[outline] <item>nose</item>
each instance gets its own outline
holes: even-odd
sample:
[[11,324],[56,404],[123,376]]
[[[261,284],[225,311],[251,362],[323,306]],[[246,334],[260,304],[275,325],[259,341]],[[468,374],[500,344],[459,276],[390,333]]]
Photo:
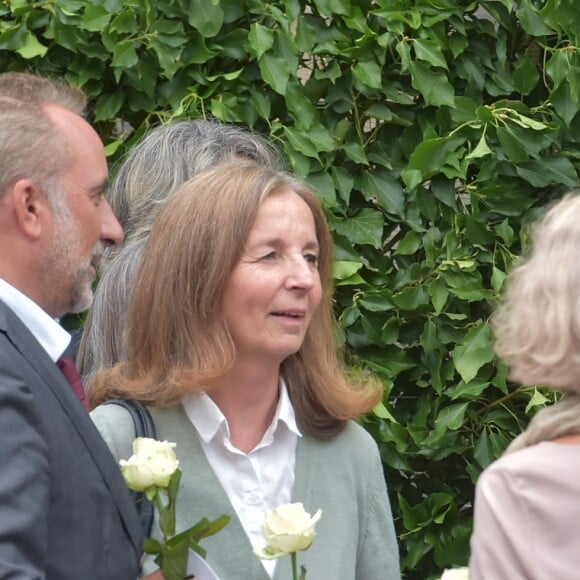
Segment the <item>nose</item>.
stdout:
[[110,205],[104,198],[101,203],[102,215],[102,220],[101,235],[100,239],[103,244],[108,247],[113,247],[123,242],[124,238],[124,234],[121,225],[114,214]]
[[291,289],[301,289],[307,291],[314,287],[318,271],[315,265],[312,264],[305,260],[301,255],[300,257],[292,260],[289,266],[286,282],[287,287]]

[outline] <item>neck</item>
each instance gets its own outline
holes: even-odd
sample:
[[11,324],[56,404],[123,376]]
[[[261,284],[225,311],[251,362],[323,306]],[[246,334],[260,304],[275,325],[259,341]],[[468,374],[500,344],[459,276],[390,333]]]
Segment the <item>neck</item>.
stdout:
[[246,453],[250,452],[259,443],[274,417],[279,398],[279,366],[272,366],[268,368],[262,368],[255,365],[237,361],[232,368],[208,394],[218,406],[226,418],[230,429],[231,440],[234,446]]

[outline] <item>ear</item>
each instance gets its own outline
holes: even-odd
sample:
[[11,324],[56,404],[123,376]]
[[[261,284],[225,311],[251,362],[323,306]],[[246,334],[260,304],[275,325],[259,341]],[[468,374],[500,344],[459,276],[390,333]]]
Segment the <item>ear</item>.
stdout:
[[23,234],[31,239],[38,239],[41,235],[47,219],[51,219],[52,214],[52,210],[46,196],[31,179],[20,179],[13,184],[12,189],[7,195],[11,195],[17,223],[19,228]]

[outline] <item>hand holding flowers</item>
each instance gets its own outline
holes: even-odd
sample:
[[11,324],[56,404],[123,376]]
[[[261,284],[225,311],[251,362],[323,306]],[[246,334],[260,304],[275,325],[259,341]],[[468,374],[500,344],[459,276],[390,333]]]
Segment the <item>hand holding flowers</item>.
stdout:
[[262,559],[272,559],[287,555],[291,557],[293,580],[306,580],[306,570],[302,566],[300,577],[298,577],[297,562],[297,552],[307,550],[313,542],[315,537],[315,527],[322,514],[320,508],[313,517],[306,511],[302,503],[283,504],[268,513],[262,525],[262,532],[268,544],[261,550],[255,550],[255,555]]
[[133,443],[133,456],[128,460],[121,460],[120,464],[123,475],[129,488],[138,492],[144,492],[148,500],[154,503],[159,515],[159,523],[163,539],[162,543],[149,537],[144,541],[144,552],[156,555],[155,561],[160,567],[166,580],[183,580],[185,576],[189,549],[192,549],[205,558],[206,551],[197,543],[202,539],[218,532],[229,522],[229,516],[222,516],[212,521],[204,518],[183,532],[175,535],[176,519],[176,501],[181,475],[177,458],[174,451],[175,443],[147,438],[137,438]]

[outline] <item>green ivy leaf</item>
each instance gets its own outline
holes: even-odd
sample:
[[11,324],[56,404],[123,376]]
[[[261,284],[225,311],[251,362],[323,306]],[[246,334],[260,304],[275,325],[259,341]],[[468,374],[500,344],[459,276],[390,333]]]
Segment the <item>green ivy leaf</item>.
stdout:
[[39,57],[43,57],[46,55],[48,48],[39,42],[34,34],[28,33],[25,40],[24,45],[20,48],[15,51],[25,59],[33,59]]
[[113,94],[103,95],[97,100],[94,111],[94,120],[97,122],[101,120],[107,120],[115,118],[116,115],[120,109],[124,101],[124,96],[120,91],[119,93]]
[[82,20],[80,26],[86,30],[96,32],[103,30],[108,24],[111,18],[111,14],[102,6],[96,3],[87,6]]
[[505,126],[496,128],[499,141],[509,160],[515,163],[519,163],[527,161],[530,157],[531,152],[525,141],[519,138],[519,137],[510,126]]
[[320,199],[324,201],[329,207],[333,207],[335,205],[336,199],[334,184],[331,176],[326,172],[319,172],[315,173],[311,173],[308,177],[307,180],[314,190]]
[[413,311],[418,309],[422,305],[427,304],[429,300],[427,290],[424,286],[416,286],[412,287],[408,287],[393,295],[392,300],[396,306],[404,310],[408,310]]
[[437,349],[441,344],[437,336],[437,326],[432,320],[428,319],[425,323],[420,339],[421,346],[426,352],[430,352]]
[[348,220],[343,221],[336,223],[336,232],[346,237],[351,243],[364,245],[368,244],[378,248],[382,242],[382,234],[384,222],[383,214],[375,210],[365,208]]
[[577,187],[579,182],[578,175],[574,166],[569,159],[562,157],[546,157],[541,159],[536,159],[520,165],[516,169],[517,173],[527,181],[536,187],[545,187],[551,183],[557,183],[572,187]]
[[481,324],[470,329],[467,333],[461,345],[457,346],[452,355],[457,370],[464,382],[468,383],[475,377],[482,366],[492,361],[494,357],[493,343],[492,339],[491,330],[487,324]]
[[384,291],[372,292],[366,292],[360,301],[360,305],[370,312],[385,312],[393,309],[394,305],[392,299],[392,294],[390,290],[382,290]]
[[332,17],[335,15],[348,15],[350,12],[350,0],[313,0],[317,10],[323,15],[328,17]]
[[135,44],[133,40],[125,40],[116,45],[113,51],[113,55],[112,66],[120,68],[129,68],[134,66],[138,63],[138,58]]
[[413,255],[422,245],[423,240],[422,235],[418,232],[412,231],[408,231],[398,244],[396,250],[396,254],[403,255]]
[[288,62],[275,54],[265,53],[259,60],[259,67],[264,81],[276,91],[279,95],[284,95],[290,74],[290,68]]
[[189,5],[188,20],[189,24],[199,31],[205,38],[215,37],[222,27],[224,19],[224,12],[220,5],[219,0],[189,0]]
[[309,157],[319,159],[318,155],[318,151],[309,137],[300,131],[298,131],[288,127],[284,127],[284,133],[289,143],[295,150],[300,152]]
[[489,439],[488,432],[484,429],[481,433],[478,441],[475,446],[473,456],[482,469],[485,469],[496,457]]
[[414,39],[413,44],[417,58],[427,62],[433,66],[448,69],[447,63],[444,57],[439,43],[433,40],[417,38],[418,39]]
[[373,409],[373,413],[379,418],[387,420],[392,423],[399,424],[397,420],[381,400]]
[[399,182],[388,175],[387,171],[379,169],[364,172],[357,182],[357,187],[362,190],[366,199],[374,198],[385,211],[400,216],[404,216],[404,197],[402,188]]
[[460,428],[463,424],[465,413],[468,407],[468,403],[459,403],[457,404],[453,404],[443,408],[438,414],[435,420],[435,427],[437,431],[455,430]]
[[445,282],[442,278],[438,278],[431,283],[428,288],[428,292],[435,312],[435,314],[440,314],[448,300],[449,294]]
[[488,145],[485,137],[485,133],[482,133],[479,141],[475,148],[466,156],[466,159],[477,159],[488,155],[493,154],[493,152]]
[[29,33],[25,25],[21,24],[22,25],[11,26],[0,33],[0,50],[20,50],[25,45],[27,36]]
[[348,142],[343,145],[342,148],[346,153],[349,158],[355,162],[361,164],[368,165],[369,163],[367,158],[363,147],[359,143],[353,142]]
[[352,71],[355,78],[359,80],[362,84],[379,90],[382,86],[381,77],[381,68],[375,61],[362,61],[354,64]]
[[554,107],[556,112],[562,119],[565,124],[570,124],[578,112],[578,106],[579,100],[577,96],[573,95],[570,84],[567,82],[562,82],[550,95],[551,102]]
[[347,205],[349,204],[350,196],[354,183],[354,177],[345,168],[333,166],[330,170],[334,183],[335,187],[344,203]]
[[554,30],[544,23],[535,7],[530,0],[523,0],[516,12],[516,14],[520,22],[523,29],[531,35],[535,37],[549,35],[554,33]]
[[343,280],[349,278],[358,272],[359,272],[363,265],[359,262],[355,262],[345,261],[336,260],[334,267],[334,275],[335,279],[339,280]]
[[260,59],[263,55],[265,53],[272,48],[274,41],[274,36],[272,31],[268,28],[257,22],[251,24],[248,40],[257,58]]
[[451,107],[454,106],[454,90],[446,75],[440,72],[436,72],[421,61],[414,61],[409,64],[411,74],[412,86],[421,93],[427,105],[440,106],[446,105]]
[[439,171],[441,167],[445,164],[449,150],[451,141],[447,136],[442,138],[429,139],[421,142],[413,152],[410,157],[407,169],[412,170],[419,170],[426,175],[430,175]]
[[533,394],[525,408],[525,414],[529,413],[531,409],[539,406],[541,407],[545,406],[550,402],[548,398],[543,395],[536,386],[533,391]]
[[523,95],[528,95],[536,86],[539,80],[539,74],[537,69],[527,54],[521,60],[517,62],[514,68],[514,83],[519,92]]

